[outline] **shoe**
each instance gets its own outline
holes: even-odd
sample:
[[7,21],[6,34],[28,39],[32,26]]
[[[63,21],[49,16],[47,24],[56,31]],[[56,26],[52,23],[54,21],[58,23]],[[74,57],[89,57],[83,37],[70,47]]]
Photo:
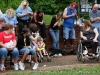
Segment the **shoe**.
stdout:
[[55,57],[59,55],[55,54],[52,56],[56,56]]
[[6,72],[4,71],[6,70],[4,64],[2,67],[2,64],[0,69],[2,72]]
[[14,64],[14,70],[18,70],[19,68],[18,69],[18,64]]
[[39,64],[37,63],[35,63],[32,69],[35,70],[37,69]]
[[20,70],[24,70],[25,68],[24,62],[23,64],[20,60],[19,64],[19,68]]
[[89,52],[86,50],[84,50],[83,53],[85,55]]
[[61,52],[60,54],[59,52],[58,56],[62,56]]

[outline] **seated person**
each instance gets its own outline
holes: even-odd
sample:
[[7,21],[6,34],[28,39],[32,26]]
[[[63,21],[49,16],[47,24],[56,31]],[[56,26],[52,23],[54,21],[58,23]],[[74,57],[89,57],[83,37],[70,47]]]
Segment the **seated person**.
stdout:
[[[82,41],[81,41],[83,46],[87,45],[85,44],[90,44],[91,48],[92,46],[93,57],[95,57],[96,53],[96,52],[98,41],[97,39],[99,34],[98,33],[97,29],[88,22],[89,21],[83,20],[82,24],[82,28],[80,32],[80,35],[82,39]],[[87,50],[83,51],[83,54],[88,54],[84,52]]]
[[12,57],[14,61],[14,69],[17,70],[18,70],[18,62],[17,64],[19,56],[19,52],[17,48],[16,47],[17,41],[16,43],[16,38],[13,32],[13,26],[10,24],[6,24],[5,26],[5,30],[0,33],[0,54],[1,62],[1,66],[0,64],[1,70],[0,68],[1,71],[5,68],[4,63],[7,56],[8,52],[13,55],[12,56]]
[[[43,58],[43,56],[44,55],[48,55],[47,54],[45,50],[45,43],[43,42],[43,38],[39,36],[37,39],[36,45],[38,46],[35,46],[35,48],[38,52],[39,51],[40,56]],[[42,52],[43,54],[42,56]]]
[[25,69],[24,62],[28,54],[31,53],[33,56],[35,64],[32,69],[34,69],[34,70],[38,68],[38,63],[36,54],[35,49],[34,51],[30,44],[30,42],[29,33],[27,32],[29,32],[27,28],[23,28],[21,35],[18,36],[18,40],[17,44],[18,42],[17,46],[19,50],[19,52],[24,54],[20,62],[19,63],[19,67],[22,71],[23,70]]
[[0,32],[2,32],[4,30],[5,20],[6,19],[0,18]]

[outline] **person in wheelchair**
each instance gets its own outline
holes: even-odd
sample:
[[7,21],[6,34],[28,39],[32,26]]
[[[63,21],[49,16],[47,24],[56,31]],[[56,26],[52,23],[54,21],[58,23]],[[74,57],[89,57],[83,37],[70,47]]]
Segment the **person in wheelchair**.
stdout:
[[[99,34],[98,33],[97,29],[88,22],[89,21],[83,20],[82,23],[82,27],[80,33],[81,38],[81,42],[83,46],[84,47],[86,46],[84,45],[89,44],[92,48],[92,54],[93,52],[92,56],[94,57],[98,54],[96,52],[98,44],[98,40],[97,39]],[[89,53],[85,50],[83,52],[83,54],[87,55],[85,54]],[[86,49],[87,48],[85,48],[85,49]],[[84,48],[83,48],[83,49],[84,49]]]

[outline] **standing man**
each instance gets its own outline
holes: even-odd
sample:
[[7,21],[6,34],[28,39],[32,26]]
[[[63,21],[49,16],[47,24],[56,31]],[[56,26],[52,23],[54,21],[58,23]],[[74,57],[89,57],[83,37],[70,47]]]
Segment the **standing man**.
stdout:
[[89,17],[91,22],[97,29],[99,34],[98,39],[99,43],[100,41],[100,11],[97,9],[99,8],[98,4],[96,4],[92,7],[94,8],[89,12]]
[[73,52],[73,44],[75,37],[74,23],[75,18],[76,16],[76,12],[77,14],[75,7],[76,9],[76,4],[77,6],[76,2],[73,2],[69,5],[71,6],[66,7],[64,10],[63,16],[64,20],[63,25],[63,31],[64,45],[65,50],[66,48],[66,43],[68,43],[68,39],[70,39],[71,49],[70,53]]

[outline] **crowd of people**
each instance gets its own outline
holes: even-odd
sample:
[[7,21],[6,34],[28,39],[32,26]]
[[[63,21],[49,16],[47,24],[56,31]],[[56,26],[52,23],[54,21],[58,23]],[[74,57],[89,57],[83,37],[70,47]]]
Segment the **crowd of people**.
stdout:
[[[25,69],[25,65],[24,63],[25,59],[28,59],[27,56],[29,56],[29,61],[30,60],[34,60],[34,64],[35,63],[32,69],[38,69],[39,64],[37,58],[36,54],[36,50],[39,51],[41,57],[43,57],[43,55],[46,55],[45,49],[45,45],[46,45],[44,41],[46,40],[46,27],[44,21],[44,11],[41,9],[40,9],[36,12],[33,13],[33,12],[30,6],[29,8],[29,3],[27,0],[23,0],[19,6],[16,10],[16,12],[13,8],[7,9],[7,10],[5,14],[1,13],[0,16],[0,62],[1,60],[0,67],[1,72],[5,67],[4,63],[6,58],[8,54],[11,54],[12,56],[12,61],[14,64],[14,70],[19,70],[17,69],[23,70]],[[64,21],[62,25],[63,27],[63,32],[64,46],[64,50],[68,49],[67,48],[66,44],[69,43],[68,40],[69,38],[70,40],[71,48],[70,52],[74,51],[73,46],[74,41],[75,37],[74,21],[77,17],[78,19],[76,7],[77,6],[76,2],[72,2],[69,6],[64,9],[64,12],[59,12],[55,15],[52,17],[49,28],[49,32],[52,39],[52,48],[55,49],[60,49],[59,42],[60,30],[59,30],[61,23],[62,19],[64,19]],[[83,45],[86,43],[90,43],[92,46],[93,52],[93,56],[97,55],[96,54],[97,41],[98,42],[100,42],[100,34],[99,36],[100,30],[100,25],[99,27],[100,21],[100,12],[98,9],[98,4],[94,4],[93,8],[89,13],[90,20],[92,24],[91,24],[87,21],[86,20],[82,21],[82,28],[80,32],[81,37],[83,41]],[[17,24],[19,28],[19,33],[17,36],[15,35],[17,31],[16,32],[16,28]],[[19,54],[23,54],[23,56],[19,62],[18,63],[19,58]],[[55,52],[55,56],[62,56],[62,54],[60,53],[56,54]],[[33,59],[30,58],[33,57]],[[90,39],[91,38],[93,39]]]

